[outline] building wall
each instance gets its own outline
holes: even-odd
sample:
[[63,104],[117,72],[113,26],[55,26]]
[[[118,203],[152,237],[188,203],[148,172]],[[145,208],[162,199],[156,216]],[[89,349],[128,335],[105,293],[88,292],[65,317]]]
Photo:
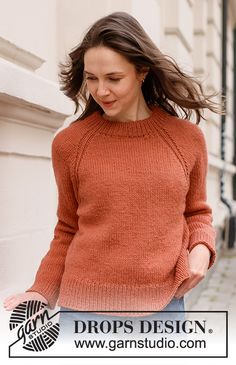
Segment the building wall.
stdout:
[[[174,58],[184,70],[200,77],[207,92],[219,92],[221,88],[221,0],[149,0],[147,8],[145,0],[102,0],[98,1],[58,0],[0,0],[0,76],[1,80],[0,93],[1,108],[0,113],[1,143],[0,160],[3,177],[0,181],[1,220],[2,224],[0,236],[1,264],[1,275],[0,294],[2,298],[15,292],[23,291],[31,284],[43,254],[46,253],[53,235],[53,230],[56,219],[56,188],[51,165],[51,142],[56,131],[71,120],[69,116],[73,114],[73,105],[58,89],[57,77],[59,61],[64,61],[69,50],[78,44],[89,25],[99,18],[114,11],[123,10],[131,13],[137,18],[161,50]],[[208,189],[208,200],[213,209],[214,225],[219,228],[223,228],[223,220],[228,211],[220,201],[219,169],[223,166],[220,156],[220,116],[206,111],[207,122],[201,121],[200,126],[205,133],[209,154]],[[236,169],[231,163],[234,143],[233,138],[233,53],[232,32],[235,22],[234,8],[229,1],[228,40],[228,100],[227,133],[226,196],[232,198],[232,187],[231,178]]]
[[57,31],[57,4],[55,0],[32,1],[28,0],[16,1],[12,0],[6,1],[0,0],[0,7],[0,152],[1,177],[0,182],[1,225],[0,242],[1,272],[0,293],[2,298],[9,294],[24,291],[32,282],[36,268],[47,249],[53,234],[53,228],[56,221],[55,210],[57,198],[55,182],[51,166],[51,142],[56,131],[62,124],[68,114],[72,113],[72,105],[58,89],[57,78],[58,46],[59,42]]

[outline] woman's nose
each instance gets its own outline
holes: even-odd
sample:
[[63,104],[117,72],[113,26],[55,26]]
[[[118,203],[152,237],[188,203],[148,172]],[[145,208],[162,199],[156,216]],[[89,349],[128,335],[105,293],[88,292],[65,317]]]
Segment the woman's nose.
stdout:
[[97,95],[101,97],[102,96],[108,95],[110,92],[108,88],[102,83],[98,85],[97,91]]

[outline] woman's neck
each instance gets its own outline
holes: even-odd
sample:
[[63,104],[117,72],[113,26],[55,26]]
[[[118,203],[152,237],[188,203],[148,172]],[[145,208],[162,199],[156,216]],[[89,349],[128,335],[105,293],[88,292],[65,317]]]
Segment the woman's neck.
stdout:
[[136,105],[131,109],[121,114],[121,113],[114,115],[110,116],[105,113],[102,114],[103,118],[104,118],[107,120],[113,121],[114,120],[118,121],[123,122],[135,121],[145,119],[149,117],[151,115],[152,111],[148,106],[145,101],[141,104],[143,105],[138,104]]

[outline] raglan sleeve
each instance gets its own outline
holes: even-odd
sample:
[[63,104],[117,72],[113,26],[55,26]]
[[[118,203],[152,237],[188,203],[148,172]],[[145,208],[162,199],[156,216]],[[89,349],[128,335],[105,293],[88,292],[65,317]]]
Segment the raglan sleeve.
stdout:
[[54,229],[54,236],[50,244],[50,248],[46,254],[42,259],[36,274],[34,282],[32,286],[26,290],[26,292],[33,291],[37,292],[44,296],[48,301],[48,304],[51,309],[54,309],[58,298],[61,281],[64,270],[65,260],[68,248],[78,228],[78,219],[77,212],[78,204],[72,177],[70,153],[63,146],[63,129],[53,139],[51,150],[53,169],[57,187],[58,198],[57,209],[57,222]]
[[184,214],[189,230],[189,244],[188,248],[189,252],[198,244],[203,244],[207,246],[211,253],[209,265],[208,269],[212,266],[215,261],[216,257],[215,238],[216,240],[216,231],[213,225],[212,209],[207,202],[207,193],[206,191],[207,187],[206,183],[208,166],[208,156],[206,143],[204,135],[200,127],[194,125],[195,134],[194,137],[195,141],[194,146],[196,146],[195,159],[190,174],[190,178],[189,189],[186,196],[185,210]]

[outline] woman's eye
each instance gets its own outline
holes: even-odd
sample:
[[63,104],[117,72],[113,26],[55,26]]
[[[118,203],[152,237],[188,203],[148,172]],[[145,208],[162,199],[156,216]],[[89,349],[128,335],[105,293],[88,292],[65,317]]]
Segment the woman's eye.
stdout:
[[[122,79],[118,79],[110,78],[108,79],[113,82],[117,82],[121,80]],[[98,80],[96,78],[90,77],[86,77],[86,80]]]

